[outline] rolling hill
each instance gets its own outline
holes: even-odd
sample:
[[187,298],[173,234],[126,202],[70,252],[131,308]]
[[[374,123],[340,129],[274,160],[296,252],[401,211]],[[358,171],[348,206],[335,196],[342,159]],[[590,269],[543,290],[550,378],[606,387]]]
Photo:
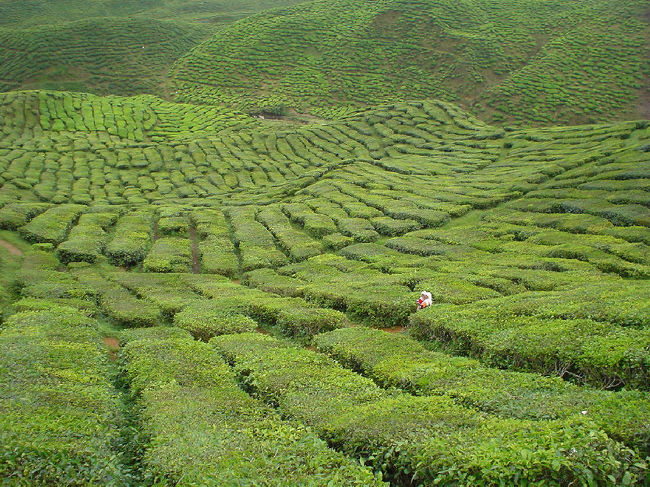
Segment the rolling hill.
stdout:
[[575,123],[647,117],[649,63],[647,5],[641,1],[623,3],[599,0],[575,2],[517,0],[505,2],[478,0],[461,2],[443,1],[383,0],[379,1],[321,0],[259,14],[231,25],[177,61],[171,73],[178,90],[177,100],[204,103],[224,103],[244,108],[286,106],[332,118],[347,113],[350,107],[432,97],[456,102],[488,120],[538,124]]
[[[153,476],[169,486],[188,478],[198,483],[248,480],[293,485],[315,475],[315,485],[410,485],[413,476],[427,483],[446,475],[450,482],[469,477],[485,483],[598,479],[642,485],[647,474],[648,416],[650,225],[648,206],[650,125],[645,121],[517,130],[488,125],[448,102],[431,100],[396,103],[357,111],[336,121],[305,124],[256,119],[226,108],[169,103],[149,95],[128,98],[27,90],[0,95],[0,264],[2,268],[2,347],[12,352],[0,358],[3,452],[0,475],[27,479],[46,451],[48,469],[39,469],[38,481],[77,482],[80,478],[147,485]],[[422,288],[433,292],[434,306],[415,313],[415,299]],[[116,367],[107,358],[107,343],[119,365],[122,393],[109,382]],[[71,396],[65,432],[53,419]],[[307,454],[313,457],[299,469],[293,463]],[[135,427],[146,432],[144,438],[129,436]],[[579,447],[587,456],[563,454]],[[97,378],[85,383],[81,369]],[[58,353],[46,351],[55,339]],[[539,457],[523,456],[531,447]],[[122,414],[132,423],[115,421]]]
[[[0,0],[0,137],[0,485],[347,487],[648,485],[650,474],[650,124],[647,119],[648,9],[641,1],[475,0],[452,1],[397,0],[229,1]],[[431,292],[432,305],[418,310],[420,291]]]
[[167,73],[173,62],[225,25],[259,10],[295,3],[291,0],[275,0],[239,2],[235,9],[230,2],[189,2],[167,1],[123,2],[97,0],[88,2],[70,1],[63,2],[2,0],[0,4],[0,44],[4,47],[0,52],[0,91],[27,89],[53,89],[101,94],[129,95],[145,93],[168,96]]

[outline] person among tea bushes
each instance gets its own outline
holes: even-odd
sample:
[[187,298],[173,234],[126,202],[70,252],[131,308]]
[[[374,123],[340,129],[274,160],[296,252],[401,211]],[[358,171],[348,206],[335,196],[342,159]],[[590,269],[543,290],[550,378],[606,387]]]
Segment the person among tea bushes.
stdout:
[[432,305],[432,297],[431,293],[426,291],[422,291],[420,297],[417,301],[418,305],[418,310],[419,310]]

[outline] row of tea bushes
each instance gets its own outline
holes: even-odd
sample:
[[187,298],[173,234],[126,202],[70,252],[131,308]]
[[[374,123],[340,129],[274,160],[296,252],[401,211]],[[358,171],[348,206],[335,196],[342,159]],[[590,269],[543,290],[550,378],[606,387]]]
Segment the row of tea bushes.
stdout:
[[163,315],[159,306],[147,299],[140,299],[127,289],[103,276],[98,270],[90,267],[79,267],[72,270],[71,272],[78,284],[94,296],[102,312],[122,326],[128,327],[151,326],[160,324],[163,319]]
[[201,268],[204,272],[220,274],[230,277],[234,277],[238,272],[239,265],[234,245],[230,237],[230,230],[223,214],[220,210],[214,209],[207,209],[203,210],[196,210],[191,213],[190,217],[198,235],[201,240],[198,245],[198,249],[201,257]]
[[383,387],[398,387],[418,395],[447,395],[462,404],[504,417],[525,418],[539,420],[565,418],[582,414],[592,420],[611,437],[639,450],[642,455],[647,454],[650,443],[650,398],[647,393],[636,391],[611,392],[576,386],[566,381],[534,374],[508,371],[483,366],[476,360],[429,351],[422,344],[403,334],[392,334],[379,330],[357,327],[333,331],[316,336],[315,343],[319,349],[328,353],[341,363],[356,370],[371,378]]
[[224,310],[209,300],[205,300],[188,304],[180,311],[174,315],[174,325],[181,329],[189,331],[195,339],[207,342],[213,337],[224,334],[251,332],[255,331],[258,326],[257,322],[242,313]]
[[105,273],[107,278],[125,288],[135,295],[139,296],[142,300],[150,303],[160,309],[166,319],[170,319],[185,306],[202,298],[190,289],[183,274],[169,273],[131,272],[115,271],[114,269]]
[[60,262],[66,264],[70,262],[77,262],[81,261],[90,263],[94,263],[103,253],[108,235],[106,230],[117,222],[119,214],[114,211],[111,212],[85,213],[80,217],[77,225],[73,227],[67,239],[58,246],[56,250],[56,255]]
[[27,241],[38,243],[50,243],[57,245],[65,240],[70,230],[76,223],[78,219],[85,207],[80,205],[59,205],[52,208],[37,216],[27,224],[19,229],[21,234]]
[[277,272],[273,270],[254,272],[246,275],[249,283],[269,291],[291,296],[300,296],[318,305],[348,312],[355,317],[377,327],[388,327],[406,324],[409,315],[415,310],[415,302],[417,298],[405,284],[408,279],[398,275],[386,275],[363,264],[357,264],[342,257],[327,254],[298,263],[279,268]]
[[459,405],[447,397],[418,397],[385,391],[368,379],[343,368],[327,356],[309,350],[293,348],[273,338],[258,334],[239,334],[213,338],[210,343],[232,364],[244,386],[278,408],[283,415],[302,421],[339,449],[364,461],[396,483],[448,483],[496,485],[504,483],[575,483],[643,482],[639,475],[644,464],[628,449],[592,429],[589,423],[579,418],[559,421],[533,421],[497,418]]
[[279,415],[242,391],[237,385],[234,375],[212,347],[163,328],[138,332],[134,339],[128,338],[121,355],[122,372],[139,407],[140,446],[143,450],[143,469],[145,481],[152,483],[182,485],[232,485],[246,483],[253,485],[376,486],[385,484],[366,468],[332,450],[310,430],[295,422],[281,420]]
[[255,299],[247,304],[246,312],[258,321],[277,326],[284,334],[298,338],[307,338],[324,331],[331,330],[349,325],[348,320],[342,312],[332,309],[317,307],[300,298],[282,298],[271,296],[264,298]]
[[120,405],[117,395],[110,381],[106,354],[93,320],[66,306],[48,310],[19,312],[8,319],[0,332],[0,410],[0,483],[7,485],[123,485],[127,482],[119,456],[113,448],[119,437]]
[[436,305],[410,316],[410,329],[416,337],[427,340],[438,340],[457,352],[474,355],[495,366],[560,375],[607,388],[627,387],[648,390],[648,347],[650,343],[645,282],[611,281],[606,295],[600,283],[577,285],[572,289],[550,292],[525,293],[458,306],[448,304]]
[[322,251],[322,245],[318,242],[304,233],[293,228],[289,220],[278,207],[270,206],[261,210],[257,215],[258,221],[265,225],[277,240],[285,253],[289,256],[292,261],[300,261],[321,253]]
[[117,266],[126,266],[135,265],[142,261],[146,256],[151,244],[151,237],[153,226],[153,216],[150,210],[138,210],[120,217],[117,223],[111,240],[106,247],[106,254],[113,264]]
[[143,269],[148,272],[166,273],[167,272],[184,272],[188,270],[192,264],[192,249],[190,240],[183,237],[162,237],[155,241],[143,261]]
[[263,267],[274,267],[285,264],[288,260],[284,253],[277,248],[273,236],[265,226],[255,220],[256,209],[252,207],[231,207],[226,210],[226,215],[233,230],[233,241],[238,250],[241,257],[241,265],[243,272]]
[[36,216],[47,210],[51,205],[44,203],[38,203],[34,202],[30,203],[9,203],[0,208],[0,228],[10,230],[15,230],[25,225],[25,224]]

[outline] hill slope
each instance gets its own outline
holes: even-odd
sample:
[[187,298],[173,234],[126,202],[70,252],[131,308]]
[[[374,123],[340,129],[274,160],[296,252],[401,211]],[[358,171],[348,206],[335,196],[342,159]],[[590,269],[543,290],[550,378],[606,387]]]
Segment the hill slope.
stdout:
[[174,61],[226,24],[266,8],[293,4],[296,0],[254,0],[239,3],[235,6],[228,2],[213,0],[209,2],[180,2],[176,1],[118,2],[104,0],[51,2],[37,0],[22,2],[2,0],[0,4],[0,68],[0,91],[23,89],[53,89],[101,94],[130,95],[142,93],[167,95],[166,73]]
[[[178,482],[301,485],[316,478],[316,485],[382,485],[378,477],[400,487],[412,486],[413,475],[428,485],[438,481],[442,471],[452,483],[539,483],[588,482],[644,485],[650,430],[650,286],[650,123],[643,121],[517,130],[490,126],[449,103],[433,100],[396,103],[358,111],[336,122],[301,124],[256,119],[230,109],[169,103],[152,96],[109,97],[59,92],[30,91],[0,94],[0,343],[8,352],[0,357],[0,436],[0,480],[38,473],[45,483],[109,482],[127,475],[134,486],[153,478]],[[120,376],[136,406],[119,399],[106,364],[119,348]],[[417,313],[415,300],[422,289],[432,292],[433,305]],[[112,418],[131,416],[146,434],[132,438],[133,426]],[[402,329],[424,342],[367,327]]]
[[59,0],[55,2],[44,0],[27,0],[19,2],[12,0],[0,0],[0,26],[15,28],[22,28],[45,24],[53,24],[99,17],[130,17],[137,16],[142,18],[183,20],[189,22],[200,22],[217,25],[229,22],[266,9],[297,3],[301,0],[241,0],[235,3],[227,0],[128,0],[124,1],[108,0]]
[[61,24],[54,26],[42,26],[21,30],[4,28],[0,30],[0,43],[5,47],[0,53],[0,90],[5,91],[18,89],[43,88],[82,91],[103,94],[131,94],[157,92],[170,64],[212,32],[206,27],[166,21],[111,18],[102,18]]
[[179,91],[179,101],[222,102],[244,106],[289,106],[327,116],[345,113],[345,107],[431,97],[455,101],[491,120],[523,121],[543,124],[643,117],[643,96],[647,96],[649,27],[644,12],[646,3],[638,0],[623,3],[604,0],[582,2],[470,0],[461,3],[402,0],[359,1],[345,0],[319,0],[288,8],[266,12],[231,25],[178,61],[171,72]]

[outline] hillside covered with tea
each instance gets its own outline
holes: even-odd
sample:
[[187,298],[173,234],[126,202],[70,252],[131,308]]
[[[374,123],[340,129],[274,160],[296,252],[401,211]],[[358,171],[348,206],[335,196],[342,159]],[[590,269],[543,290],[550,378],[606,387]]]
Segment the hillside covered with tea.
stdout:
[[229,26],[176,62],[170,73],[181,101],[235,104],[239,106],[286,106],[334,118],[359,106],[424,98],[435,98],[455,102],[489,121],[543,125],[648,118],[649,39],[648,6],[642,1],[625,2],[594,0],[575,2],[549,1],[442,1],[386,0],[363,2],[348,0],[320,0],[263,13]]
[[[650,124],[643,110],[647,88],[647,19],[641,2],[470,1],[466,2],[316,0],[309,2],[141,2],[0,2],[0,34],[8,45],[33,47],[2,50],[0,111],[0,485],[216,486],[354,486],[647,485],[650,479]],[[418,310],[420,292],[431,292],[432,305]]]

